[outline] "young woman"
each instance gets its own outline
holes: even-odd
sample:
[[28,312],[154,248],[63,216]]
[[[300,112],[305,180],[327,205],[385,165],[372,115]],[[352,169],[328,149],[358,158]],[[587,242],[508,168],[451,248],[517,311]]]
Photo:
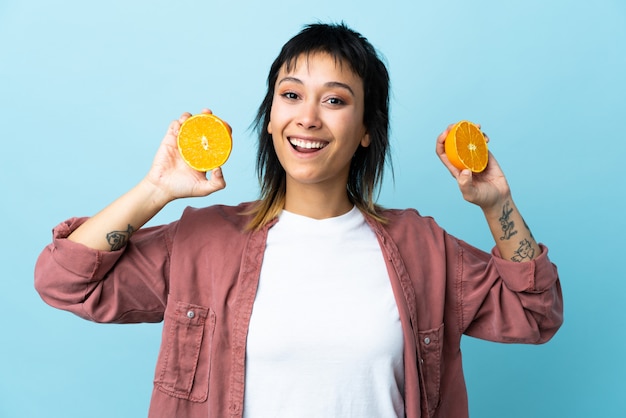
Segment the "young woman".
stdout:
[[498,342],[543,343],[552,337],[562,323],[562,300],[556,267],[548,260],[546,248],[535,241],[517,209],[504,175],[492,154],[486,171],[478,175],[452,167],[443,152],[447,128],[437,139],[435,151],[458,183],[464,198],[482,209],[496,244],[490,255],[446,233],[430,218],[420,216],[415,210],[384,210],[373,202],[388,155],[388,72],[368,40],[343,25],[309,25],[285,45],[269,71],[267,94],[258,112],[259,143],[257,165],[261,186],[261,199],[241,205],[186,209],[180,219],[166,226],[141,227],[173,199],[208,195],[226,187],[220,168],[207,175],[190,169],[181,159],[176,148],[176,134],[187,113],[171,123],[148,174],[135,187],[92,218],[71,218],[54,229],[53,242],[43,250],[35,269],[35,285],[45,302],[93,321],[123,323],[164,321],[163,339],[156,368],[150,417],[466,417],[468,412],[459,341],[463,334]]

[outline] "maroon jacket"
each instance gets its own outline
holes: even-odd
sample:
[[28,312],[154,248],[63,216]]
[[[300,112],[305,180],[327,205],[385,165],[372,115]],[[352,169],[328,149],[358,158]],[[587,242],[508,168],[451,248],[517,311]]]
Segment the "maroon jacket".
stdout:
[[[254,232],[243,230],[250,218],[242,214],[250,204],[235,207],[221,206],[186,210],[180,220],[168,225],[139,229],[123,250],[112,252],[96,251],[64,239],[85,220],[71,219],[54,228],[53,242],[44,249],[35,267],[35,287],[47,303],[96,322],[128,323],[164,321],[161,347],[156,367],[153,393],[149,414],[151,418],[173,418],[238,417],[242,415],[245,380],[246,337],[262,264],[267,233],[271,225]],[[499,258],[496,249],[491,256],[449,235],[430,218],[421,216],[414,210],[386,210],[383,215],[389,220],[384,225],[366,216],[380,243],[399,310],[404,335],[405,409],[407,418],[428,417],[464,418],[468,415],[467,397],[461,362],[460,341],[462,334],[493,341],[512,343],[543,343],[550,339],[562,323],[562,296],[556,267],[549,261],[546,247],[534,261],[518,263]]]

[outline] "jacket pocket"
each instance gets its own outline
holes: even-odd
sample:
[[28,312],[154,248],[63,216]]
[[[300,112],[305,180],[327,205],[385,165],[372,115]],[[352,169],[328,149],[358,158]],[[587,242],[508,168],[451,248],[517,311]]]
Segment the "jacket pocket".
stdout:
[[196,402],[205,402],[208,396],[209,379],[213,336],[215,325],[215,313],[208,308],[170,299],[165,311],[163,334],[155,375],[155,384],[158,389],[172,396]]
[[418,332],[419,344],[420,365],[422,372],[429,413],[433,416],[439,404],[440,398],[441,368],[442,349],[444,325],[443,324],[437,328]]

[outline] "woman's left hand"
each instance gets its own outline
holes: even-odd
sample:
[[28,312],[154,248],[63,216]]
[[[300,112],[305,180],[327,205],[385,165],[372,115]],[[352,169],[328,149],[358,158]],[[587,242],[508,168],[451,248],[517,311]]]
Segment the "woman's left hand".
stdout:
[[[457,181],[460,190],[465,200],[476,205],[480,206],[483,210],[487,210],[501,206],[503,202],[510,198],[511,192],[507,181],[498,163],[491,152],[489,152],[488,163],[484,171],[477,173],[473,173],[468,169],[460,170],[451,164],[445,152],[445,139],[453,124],[450,124],[447,129],[438,136],[436,144],[436,152],[442,162]],[[485,134],[485,138],[489,143],[489,138]]]

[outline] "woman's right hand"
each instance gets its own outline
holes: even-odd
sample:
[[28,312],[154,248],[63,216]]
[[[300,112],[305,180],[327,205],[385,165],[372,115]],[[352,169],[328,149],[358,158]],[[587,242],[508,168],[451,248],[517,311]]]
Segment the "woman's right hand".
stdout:
[[[144,180],[156,188],[160,193],[164,203],[180,198],[191,197],[202,197],[224,188],[226,184],[220,167],[213,169],[207,180],[207,173],[196,171],[186,164],[179,152],[177,144],[177,137],[181,124],[192,115],[186,111],[178,119],[171,122],[153,161],[152,167]],[[203,109],[203,113],[211,113],[210,109]]]
[[[207,181],[206,173],[194,170],[185,163],[178,150],[177,137],[180,126],[192,114],[184,113],[179,119],[172,122],[156,154],[151,168],[146,176],[138,184],[81,225],[69,235],[68,239],[96,250],[107,251],[119,250],[124,247],[134,232],[140,228],[160,211],[168,203],[177,198],[206,196],[226,186],[220,168],[213,169],[211,176]],[[202,112],[211,113],[207,108]]]

